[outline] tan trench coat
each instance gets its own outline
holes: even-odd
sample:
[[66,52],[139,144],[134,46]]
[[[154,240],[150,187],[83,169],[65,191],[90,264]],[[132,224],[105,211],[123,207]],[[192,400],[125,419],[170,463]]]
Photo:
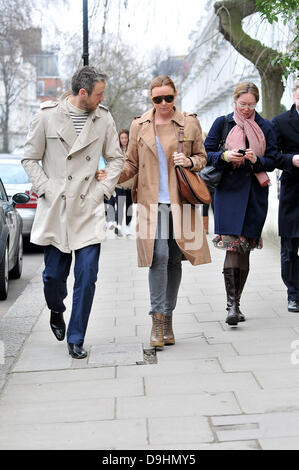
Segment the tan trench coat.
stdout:
[[[36,214],[31,234],[31,241],[36,244],[43,245],[53,245],[63,252],[68,252],[101,242],[105,237],[105,220],[104,193],[108,199],[113,192],[123,166],[124,158],[119,146],[118,136],[112,116],[105,107],[100,106],[89,114],[88,119],[79,136],[77,135],[64,99],[59,102],[46,102],[41,105],[41,109],[34,118],[31,124],[26,144],[22,163],[33,185],[32,189],[39,196]],[[101,183],[94,178],[101,153],[107,161],[107,179]]]
[[[138,173],[137,200],[138,204],[137,211],[137,235],[138,267],[152,266],[154,244],[157,225],[159,182],[159,162],[157,153],[153,118],[154,114],[154,107],[141,117],[136,119],[132,122],[127,157],[119,182],[125,181]],[[183,254],[183,259],[189,260],[193,265],[197,265],[211,262],[210,254],[200,212],[200,206],[195,207],[188,204],[182,204],[178,190],[172,154],[178,149],[178,138],[172,138],[173,142],[169,142],[170,151],[166,156],[168,164],[168,182],[175,238]],[[175,134],[178,136],[180,126],[184,126],[184,136],[183,151],[186,156],[191,156],[193,163],[193,171],[200,171],[206,164],[206,155],[203,143],[201,128],[196,115],[187,115],[185,119],[182,113],[175,109],[175,113],[172,119],[175,127]]]

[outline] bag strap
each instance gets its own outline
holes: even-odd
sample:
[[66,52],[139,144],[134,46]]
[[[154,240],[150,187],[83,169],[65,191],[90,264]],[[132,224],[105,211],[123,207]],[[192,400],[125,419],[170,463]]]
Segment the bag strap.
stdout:
[[224,148],[224,146],[227,136],[228,132],[228,115],[226,115],[225,118],[224,124],[222,130],[221,140],[219,144],[219,149]]
[[183,144],[184,138],[184,127],[180,127],[179,129],[178,140],[179,140],[178,145],[178,153],[181,153],[182,151]]
[[178,142],[179,140],[178,147],[178,153],[181,153],[182,151],[184,139],[184,128],[185,124],[186,114],[185,112],[183,113],[184,119],[184,125],[179,127]]

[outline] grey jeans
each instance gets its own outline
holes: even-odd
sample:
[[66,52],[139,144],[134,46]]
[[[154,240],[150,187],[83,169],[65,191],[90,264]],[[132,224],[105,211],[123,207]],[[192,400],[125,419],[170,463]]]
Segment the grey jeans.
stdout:
[[151,307],[149,314],[158,313],[162,313],[165,315],[171,315],[176,306],[178,292],[181,280],[182,272],[182,254],[174,238],[173,231],[173,222],[170,204],[159,204],[158,219],[156,235],[154,246],[153,261],[148,273]]

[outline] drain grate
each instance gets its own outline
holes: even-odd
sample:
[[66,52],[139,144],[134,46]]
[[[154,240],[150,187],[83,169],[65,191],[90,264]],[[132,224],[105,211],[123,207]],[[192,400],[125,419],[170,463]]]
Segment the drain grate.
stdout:
[[142,344],[138,343],[121,344],[113,343],[115,344],[99,345],[94,345],[91,347],[89,356],[88,363],[94,365],[112,366],[121,365],[135,365],[152,364],[157,362],[156,351],[153,349],[143,349]]
[[138,364],[138,365],[157,364],[157,360],[156,349],[154,348],[146,348],[148,349],[143,349],[143,361],[139,363]]

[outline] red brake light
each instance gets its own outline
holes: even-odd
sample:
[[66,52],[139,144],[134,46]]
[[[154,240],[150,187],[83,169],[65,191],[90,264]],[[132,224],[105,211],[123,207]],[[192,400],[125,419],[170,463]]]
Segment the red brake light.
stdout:
[[37,194],[34,193],[30,194],[30,191],[26,190],[26,194],[30,195],[30,201],[29,199],[28,203],[20,204],[16,204],[16,208],[28,208],[35,209],[37,206],[37,201],[38,197]]

